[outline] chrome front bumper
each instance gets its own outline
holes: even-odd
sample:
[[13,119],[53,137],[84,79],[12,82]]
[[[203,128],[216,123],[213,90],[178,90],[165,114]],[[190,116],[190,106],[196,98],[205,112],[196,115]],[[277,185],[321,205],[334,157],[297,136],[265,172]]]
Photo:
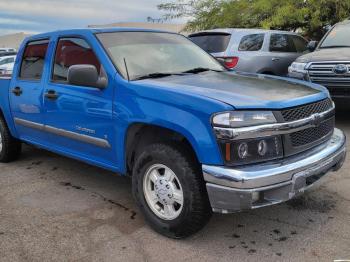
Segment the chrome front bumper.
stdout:
[[346,152],[346,138],[343,132],[336,128],[333,135],[330,140],[313,149],[278,162],[261,164],[232,168],[220,166],[215,166],[203,165],[202,168],[211,205],[214,212],[229,213],[252,209],[284,202],[302,193],[327,173],[331,171],[336,171],[341,168],[345,160]]

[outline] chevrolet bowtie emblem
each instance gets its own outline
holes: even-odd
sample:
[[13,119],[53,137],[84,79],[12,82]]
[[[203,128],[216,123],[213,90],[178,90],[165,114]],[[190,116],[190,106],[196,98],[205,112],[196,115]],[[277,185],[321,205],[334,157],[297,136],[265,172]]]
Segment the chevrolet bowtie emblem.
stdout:
[[321,122],[322,122],[322,118],[320,114],[317,113],[313,115],[312,118],[311,123],[312,121],[312,125],[316,127],[320,126]]

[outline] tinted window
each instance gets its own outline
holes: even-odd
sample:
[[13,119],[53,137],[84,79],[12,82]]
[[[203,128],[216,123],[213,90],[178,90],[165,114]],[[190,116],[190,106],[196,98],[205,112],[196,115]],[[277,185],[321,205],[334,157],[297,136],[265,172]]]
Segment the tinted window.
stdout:
[[224,52],[227,49],[231,36],[230,34],[200,34],[198,35],[194,35],[190,36],[190,39],[196,44],[206,51],[210,53]]
[[287,34],[272,34],[270,40],[270,51],[273,52],[296,52],[296,50],[292,40]]
[[85,40],[78,38],[61,38],[58,43],[56,50],[52,80],[57,81],[67,81],[68,70],[70,66],[74,65],[83,64],[94,65],[100,74],[101,69],[101,65],[89,44]]
[[340,24],[334,27],[327,36],[321,45],[321,48],[334,47],[340,46],[341,47],[347,46],[348,48],[350,45],[349,37],[350,33],[350,23],[346,23],[348,24]]
[[297,52],[305,52],[307,49],[307,41],[303,38],[299,36],[293,35],[288,36],[292,39],[294,45]]
[[239,45],[239,51],[257,51],[261,49],[263,45],[264,39],[264,34],[251,34],[253,35],[248,35],[243,37]]
[[45,58],[48,46],[48,40],[43,40],[41,41],[36,41],[28,43],[25,49],[22,59],[20,72],[19,76],[20,78],[31,79],[41,79],[41,78],[43,71]]

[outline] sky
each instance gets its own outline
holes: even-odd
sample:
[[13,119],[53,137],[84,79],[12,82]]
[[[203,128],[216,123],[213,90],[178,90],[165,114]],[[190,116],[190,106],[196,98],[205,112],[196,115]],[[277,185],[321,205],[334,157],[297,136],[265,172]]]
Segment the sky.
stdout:
[[[167,0],[0,0],[0,35],[22,32],[31,33],[30,34],[50,31],[59,29],[76,28],[85,27],[92,24],[103,24],[117,22],[147,22],[147,17],[160,18],[163,13],[157,9],[157,4],[167,2]],[[182,21],[171,21],[173,23]]]

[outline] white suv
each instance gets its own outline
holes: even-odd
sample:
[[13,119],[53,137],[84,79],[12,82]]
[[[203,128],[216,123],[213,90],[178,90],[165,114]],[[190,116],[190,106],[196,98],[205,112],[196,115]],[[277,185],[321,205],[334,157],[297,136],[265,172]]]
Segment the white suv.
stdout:
[[0,76],[3,75],[11,75],[13,70],[14,65],[16,58],[16,56],[3,56],[5,57],[0,57]]

